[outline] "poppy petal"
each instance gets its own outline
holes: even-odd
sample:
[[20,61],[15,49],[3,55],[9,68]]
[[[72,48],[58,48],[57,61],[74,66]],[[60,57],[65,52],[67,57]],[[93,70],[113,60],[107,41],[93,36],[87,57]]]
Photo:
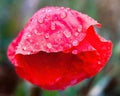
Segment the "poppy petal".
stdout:
[[101,26],[98,22],[94,20],[90,17],[86,15],[71,9],[62,7],[47,7],[41,9],[32,16],[24,28],[13,42],[9,45],[8,50],[8,57],[13,64],[14,64],[16,71],[20,77],[33,83],[34,84],[39,86],[45,89],[52,90],[58,90],[65,89],[66,87],[74,85],[83,80],[87,78],[91,77],[95,75],[103,68],[110,57],[112,53],[112,43],[109,41],[104,39],[96,33],[93,26],[96,25],[99,27]]

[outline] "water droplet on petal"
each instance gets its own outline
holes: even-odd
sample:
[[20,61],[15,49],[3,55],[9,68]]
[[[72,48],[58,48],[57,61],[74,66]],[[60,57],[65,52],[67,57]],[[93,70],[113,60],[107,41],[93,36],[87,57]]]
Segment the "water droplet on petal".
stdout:
[[96,55],[99,56],[101,54],[97,52],[96,51]]
[[45,17],[45,19],[46,21],[50,19],[50,15],[47,14]]
[[61,7],[62,11],[64,8],[65,7]]
[[43,23],[43,19],[41,18],[39,18],[38,21],[41,25]]
[[52,10],[51,9],[47,9],[46,12],[51,12]]
[[109,49],[112,47],[107,47],[109,51]]
[[37,34],[38,33],[37,30],[34,30],[34,33]]
[[14,65],[17,67],[18,65],[19,64],[15,61]]
[[47,47],[50,48],[52,48],[52,44],[51,43],[47,43]]
[[99,62],[98,60],[98,64],[101,64],[100,60]]
[[63,11],[60,15],[60,16],[62,19],[66,17],[68,15],[64,12]]
[[25,47],[23,47],[24,52],[26,50],[28,49]]
[[30,52],[27,52],[27,55],[30,55]]
[[77,32],[81,32],[82,28],[82,26],[79,26],[77,30],[79,31]]
[[56,27],[55,23],[51,23],[51,30],[55,30],[55,26]]
[[78,36],[80,34],[77,32],[75,32],[75,36]]
[[49,33],[46,33],[45,36],[45,38],[49,38]]
[[45,12],[45,10],[43,9],[40,11]]
[[78,54],[78,50],[74,50],[73,49],[72,54]]
[[30,42],[32,43],[33,42],[30,38]]
[[70,10],[70,8],[67,8],[65,9]]
[[67,46],[70,48],[73,46],[70,44]]
[[31,37],[30,33],[29,35],[28,33],[27,37]]
[[73,46],[77,46],[79,44],[78,40],[75,40],[72,42]]
[[60,80],[61,78],[62,77],[58,77],[56,80],[56,82]]
[[67,38],[71,37],[71,32],[65,31],[63,32],[64,34]]
[[14,48],[18,49],[20,47],[17,46]]
[[37,45],[39,45],[38,41],[36,44]]
[[39,33],[35,28],[34,32],[36,35],[40,35],[40,31]]
[[75,84],[77,81],[77,79],[75,79],[71,81],[71,84]]

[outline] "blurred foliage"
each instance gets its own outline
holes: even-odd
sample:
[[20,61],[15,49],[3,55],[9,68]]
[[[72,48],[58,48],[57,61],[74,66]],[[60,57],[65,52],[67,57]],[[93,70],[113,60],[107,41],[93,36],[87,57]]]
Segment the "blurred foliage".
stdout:
[[[120,41],[120,10],[119,6],[120,4],[120,0],[1,0],[0,3],[0,96],[52,96],[120,96],[120,75],[119,77],[120,71]],[[102,23],[103,27],[100,31],[99,33],[106,38],[112,40],[114,46],[113,50],[113,54],[110,61],[109,61],[107,65],[99,74],[92,78],[84,81],[77,85],[66,89],[67,90],[61,91],[47,91],[39,88],[30,84],[29,83],[18,78],[11,63],[8,61],[6,53],[7,53],[7,48],[9,44],[18,33],[23,27],[29,18],[30,17],[39,9],[46,6],[62,6],[69,7],[87,14]]]

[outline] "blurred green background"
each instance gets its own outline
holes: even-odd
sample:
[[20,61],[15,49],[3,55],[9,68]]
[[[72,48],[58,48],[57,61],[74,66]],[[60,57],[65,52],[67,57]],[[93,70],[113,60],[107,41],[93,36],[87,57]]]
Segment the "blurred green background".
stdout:
[[[0,0],[0,96],[120,96],[120,44],[120,7],[119,9],[120,4],[120,0]],[[20,79],[16,74],[12,65],[8,59],[7,58],[6,54],[8,45],[19,32],[23,27],[29,18],[39,9],[46,6],[62,6],[69,7],[89,15],[98,21],[102,24],[102,28],[100,29],[99,30],[99,34],[100,34],[107,39],[113,40],[112,41],[114,45],[113,52],[113,53],[111,58],[105,67],[99,74],[92,78],[84,81],[77,85],[66,89],[67,90],[61,91],[49,91],[41,89],[27,82]]]

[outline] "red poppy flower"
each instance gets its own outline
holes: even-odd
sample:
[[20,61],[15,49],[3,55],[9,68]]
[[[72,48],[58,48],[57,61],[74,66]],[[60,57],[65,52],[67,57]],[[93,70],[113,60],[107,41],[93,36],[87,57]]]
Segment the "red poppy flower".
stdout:
[[95,25],[100,26],[100,24],[99,23],[88,16],[71,9],[62,7],[48,7],[41,9],[32,16],[24,28],[9,46],[8,51],[8,56],[12,63],[14,64],[16,71],[20,77],[33,83],[34,84],[39,86],[45,89],[52,90],[57,90],[67,88],[65,87],[70,86],[74,85],[84,79],[89,78],[95,75],[103,68],[110,57],[112,52],[112,43],[109,41],[104,39],[98,35],[95,31],[93,26]]

